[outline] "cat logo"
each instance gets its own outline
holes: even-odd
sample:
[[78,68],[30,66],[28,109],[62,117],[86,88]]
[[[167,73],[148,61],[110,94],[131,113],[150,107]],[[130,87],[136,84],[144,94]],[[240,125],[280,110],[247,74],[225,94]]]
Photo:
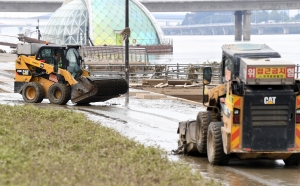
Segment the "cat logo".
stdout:
[[276,97],[264,97],[264,104],[275,104]]

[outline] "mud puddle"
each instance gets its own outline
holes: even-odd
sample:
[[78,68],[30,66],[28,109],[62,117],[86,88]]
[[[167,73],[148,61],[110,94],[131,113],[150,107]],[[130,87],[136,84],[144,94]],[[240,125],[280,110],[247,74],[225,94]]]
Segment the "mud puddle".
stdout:
[[[228,166],[213,166],[209,164],[206,157],[197,157],[172,155],[170,151],[177,148],[177,132],[178,122],[184,120],[193,120],[199,111],[204,109],[202,107],[171,100],[143,100],[130,97],[128,110],[124,105],[125,101],[122,97],[109,100],[103,103],[96,103],[86,106],[76,106],[70,102],[65,106],[50,105],[48,99],[39,104],[33,104],[39,107],[53,107],[73,110],[84,113],[88,118],[100,124],[114,129],[118,131],[123,135],[133,139],[138,142],[147,145],[156,146],[168,152],[170,159],[191,165],[194,171],[200,173],[205,177],[214,179],[222,183],[222,185],[239,186],[245,185],[249,186],[266,185],[300,185],[299,174],[300,167],[284,167],[283,161],[279,160],[275,161],[265,160],[255,160],[255,161],[232,159]],[[0,104],[24,104],[21,94],[3,93],[0,96]]]

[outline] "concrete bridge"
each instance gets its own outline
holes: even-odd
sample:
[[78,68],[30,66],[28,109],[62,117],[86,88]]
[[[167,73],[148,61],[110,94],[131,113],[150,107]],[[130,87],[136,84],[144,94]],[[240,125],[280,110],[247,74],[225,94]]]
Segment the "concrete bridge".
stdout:
[[[251,21],[251,10],[279,10],[296,9],[300,9],[300,0],[162,0],[138,0],[151,12],[191,12],[212,11],[235,11],[235,40],[238,41],[244,40],[245,41],[250,41]],[[0,0],[0,12],[53,12],[63,4],[63,0],[49,0],[35,1],[31,0],[25,1],[20,1],[16,0],[12,1],[8,0]]]
[[[225,11],[248,10],[279,10],[296,9],[300,9],[300,0],[138,0],[151,12],[191,12],[214,11]],[[40,0],[42,1],[30,0],[23,1],[17,0],[0,0],[0,12],[53,12],[59,8],[63,4],[64,0]]]

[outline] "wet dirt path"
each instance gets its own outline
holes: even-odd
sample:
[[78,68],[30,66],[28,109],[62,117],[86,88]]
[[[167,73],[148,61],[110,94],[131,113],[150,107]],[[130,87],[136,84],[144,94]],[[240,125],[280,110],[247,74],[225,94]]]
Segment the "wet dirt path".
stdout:
[[[281,185],[300,185],[300,167],[293,166],[289,167],[284,167],[283,161],[279,160],[275,161],[267,160],[246,160],[242,161],[237,159],[231,159],[229,165],[220,167],[210,165],[205,157],[180,156],[169,153],[177,147],[177,134],[176,134],[178,122],[182,120],[193,119],[199,110],[203,110],[203,108],[197,106],[170,100],[141,100],[130,97],[129,109],[124,108],[124,98],[119,98],[110,100],[104,103],[99,103],[88,106],[77,106],[69,102],[67,106],[57,106],[49,104],[48,100],[44,100],[42,104],[34,104],[39,107],[54,107],[79,111],[85,113],[88,118],[100,124],[114,129],[126,136],[146,145],[151,145],[158,146],[168,152],[171,160],[178,161],[191,165],[195,171],[208,178],[212,178],[222,183],[222,185],[235,186],[246,186],[268,185],[272,186]],[[5,93],[0,93],[0,103],[9,104],[23,104],[22,98],[19,94]]]

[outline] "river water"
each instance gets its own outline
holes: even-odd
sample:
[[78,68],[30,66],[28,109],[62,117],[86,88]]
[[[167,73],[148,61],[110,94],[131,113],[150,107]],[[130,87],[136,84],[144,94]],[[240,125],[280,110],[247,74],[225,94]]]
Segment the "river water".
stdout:
[[[202,63],[206,61],[214,61],[221,62],[221,45],[226,44],[238,43],[234,41],[234,35],[188,35],[186,36],[164,36],[167,38],[173,38],[173,53],[155,54],[149,54],[149,61],[152,63],[160,63],[158,64],[166,63],[177,64],[175,63],[184,64],[190,64]],[[300,56],[300,35],[291,35],[252,35],[250,43],[256,43],[265,44],[269,46],[276,51],[280,53],[282,58],[286,58],[292,61],[297,64],[300,64],[299,58]]]

